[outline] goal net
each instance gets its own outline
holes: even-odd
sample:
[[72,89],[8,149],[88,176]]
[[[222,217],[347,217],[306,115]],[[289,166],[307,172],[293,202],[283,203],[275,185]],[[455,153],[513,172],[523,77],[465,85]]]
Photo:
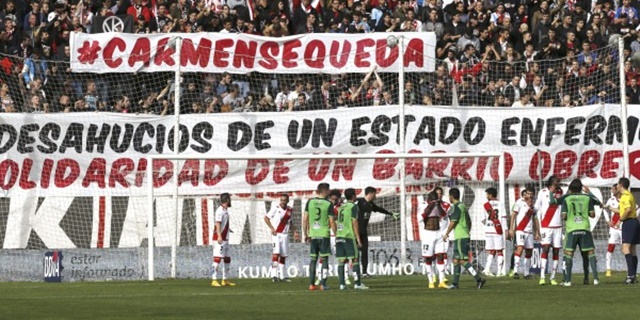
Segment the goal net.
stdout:
[[[475,252],[481,253],[484,231],[481,221],[484,217],[485,189],[495,186],[505,197],[504,176],[499,174],[500,167],[504,168],[504,157],[500,154],[381,154],[257,156],[196,157],[174,156],[151,156],[146,176],[152,175],[156,188],[147,185],[147,213],[154,222],[154,230],[148,230],[150,238],[153,231],[155,250],[149,246],[149,279],[171,277],[202,277],[211,265],[212,252],[211,248],[216,208],[220,205],[219,194],[226,192],[232,195],[229,223],[229,240],[234,266],[231,270],[232,277],[268,277],[268,269],[271,253],[271,235],[264,221],[265,214],[273,205],[277,205],[282,192],[290,195],[290,204],[293,208],[292,228],[300,233],[303,213],[307,201],[315,196],[316,185],[327,181],[332,189],[355,188],[359,198],[364,196],[364,189],[370,185],[378,189],[375,204],[391,212],[402,212],[401,219],[395,220],[390,216],[375,211],[369,219],[368,233],[369,249],[367,253],[369,260],[368,271],[372,274],[412,274],[419,270],[422,258],[420,240],[422,226],[418,209],[426,194],[439,186],[447,195],[450,188],[459,188],[462,194],[461,201],[468,206],[473,222],[472,237]],[[291,250],[288,262],[291,276],[303,276],[309,261],[307,246],[292,232],[290,236]],[[475,162],[475,168],[467,172],[482,178],[468,181],[451,176],[451,172],[464,163]],[[168,172],[175,172],[166,168],[177,160],[179,187],[169,182],[163,185],[156,183]],[[402,161],[406,169],[404,192],[399,178]],[[430,176],[430,171],[437,172],[437,177]]]

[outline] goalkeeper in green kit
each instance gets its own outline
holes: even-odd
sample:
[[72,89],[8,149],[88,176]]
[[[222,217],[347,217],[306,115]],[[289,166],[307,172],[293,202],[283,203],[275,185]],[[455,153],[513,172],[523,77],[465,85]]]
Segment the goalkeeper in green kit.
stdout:
[[347,188],[344,193],[347,202],[340,206],[336,220],[337,229],[336,234],[336,257],[338,261],[338,273],[340,284],[340,290],[348,289],[345,283],[345,265],[351,260],[354,273],[356,273],[354,289],[369,289],[365,285],[361,283],[360,269],[358,257],[358,250],[362,245],[358,225],[358,208],[355,204],[356,196],[355,188]]

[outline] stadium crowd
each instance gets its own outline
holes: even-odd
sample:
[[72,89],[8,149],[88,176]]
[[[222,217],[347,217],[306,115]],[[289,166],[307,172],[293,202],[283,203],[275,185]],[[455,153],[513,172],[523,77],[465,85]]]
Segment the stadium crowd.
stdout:
[[[640,103],[638,76],[630,59],[633,53],[640,50],[639,15],[640,1],[636,0],[368,0],[361,1],[347,0],[277,0],[41,0],[1,0],[0,5],[0,98],[3,112],[51,112],[100,111],[164,114],[173,112],[173,73],[110,74],[80,74],[71,72],[69,39],[72,32],[91,32],[93,19],[102,16],[130,14],[134,20],[132,33],[212,32],[245,33],[275,37],[306,33],[435,32],[437,36],[436,72],[407,74],[404,91],[406,104],[478,106],[513,106],[562,107],[619,102],[618,69],[617,36],[625,39],[625,63],[628,103]],[[369,74],[344,74],[339,76],[250,74],[183,74],[181,113],[207,113],[237,111],[289,111],[390,104],[398,103],[398,80],[396,74],[379,73],[374,70]]]

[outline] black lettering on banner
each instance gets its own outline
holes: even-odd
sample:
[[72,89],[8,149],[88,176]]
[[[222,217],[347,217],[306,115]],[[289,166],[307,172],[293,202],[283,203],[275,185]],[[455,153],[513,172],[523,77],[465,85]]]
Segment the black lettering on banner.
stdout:
[[110,141],[110,146],[113,151],[117,153],[122,153],[126,152],[129,148],[131,144],[133,137],[134,128],[132,124],[124,123],[125,131],[123,135],[122,141],[119,145],[120,138],[121,132],[122,134],[122,129],[120,125],[116,124],[113,126],[112,135]]
[[166,135],[166,128],[163,124],[159,124],[156,129],[156,151],[158,154],[162,154],[164,150],[165,141]]
[[586,122],[586,118],[582,117],[572,117],[567,120],[566,128],[565,132],[564,141],[565,144],[571,146],[579,143],[580,139],[575,137],[581,135],[581,130],[575,127]]
[[434,146],[436,142],[436,127],[435,129],[436,122],[434,117],[430,116],[424,116],[422,120],[415,137],[414,136],[413,144],[419,145],[421,141],[425,139],[428,140],[430,145]]
[[[179,128],[180,132],[180,136],[179,151],[180,153],[185,151],[187,149],[189,142],[189,130],[186,125],[180,125]],[[171,151],[175,150],[174,149],[174,128],[170,128],[172,129],[169,131],[168,142],[168,146]]]
[[[298,121],[292,120],[289,125],[287,134],[290,147],[291,147],[297,150],[303,148],[308,142],[311,135],[311,131],[313,124],[310,119],[303,119],[302,129],[300,129],[300,125]],[[300,136],[297,135],[300,134]]]
[[40,131],[39,135],[39,139],[41,143],[49,148],[45,148],[44,146],[40,145],[37,146],[38,151],[45,154],[51,154],[57,152],[57,144],[54,142],[60,138],[61,131],[61,127],[55,123],[49,122],[44,125]]
[[501,128],[501,140],[500,138],[501,143],[507,146],[513,146],[517,144],[517,141],[512,138],[517,136],[517,132],[510,128],[515,124],[520,123],[520,119],[516,117],[512,117],[503,120]]
[[532,120],[526,117],[522,119],[522,123],[520,135],[520,145],[524,147],[528,145],[528,141],[531,141],[531,144],[535,146],[539,146],[542,138],[542,135],[544,128],[545,119],[537,118],[535,128],[532,121]]
[[8,134],[8,138],[6,143],[4,146],[0,147],[0,154],[2,153],[6,153],[7,151],[11,149],[16,142],[18,138],[17,130],[11,125],[7,124],[0,124],[0,142],[5,140],[4,139],[4,133]]
[[[250,143],[252,136],[252,131],[251,127],[247,124],[241,121],[237,121],[229,124],[227,145],[229,149],[233,151],[237,151],[242,149]],[[238,141],[239,132],[243,133],[240,139]],[[171,142],[171,136],[170,139]]]
[[333,118],[329,118],[328,126],[324,119],[320,118],[316,118],[314,122],[313,134],[312,141],[312,147],[317,148],[320,146],[320,140],[326,147],[332,147],[333,143],[333,139],[335,135],[337,127],[337,119]]
[[[407,129],[410,124],[411,123],[416,121],[416,120],[415,116],[409,114],[405,114],[404,119],[405,119],[404,126],[404,134],[406,139]],[[400,128],[398,125],[398,129],[396,135],[396,143],[400,145]],[[395,124],[399,124],[399,116],[394,116],[392,119],[392,123]]]
[[99,135],[97,135],[98,125],[94,124],[89,125],[87,137],[86,142],[86,152],[93,153],[95,147],[97,146],[97,152],[103,154],[109,134],[111,130],[111,126],[105,123],[104,125],[103,123]]
[[[606,136],[605,141],[606,144],[610,145],[614,143],[614,138],[618,143],[622,143],[622,128],[621,119],[616,116],[610,116],[608,123]],[[628,130],[630,134],[635,131]]]
[[17,147],[17,151],[23,154],[33,152],[34,147],[28,145],[35,143],[36,139],[30,135],[31,133],[39,130],[39,125],[34,123],[32,124],[26,124],[21,127]]
[[256,126],[254,139],[255,149],[260,150],[271,148],[271,145],[266,141],[271,139],[271,135],[264,130],[275,126],[275,122],[270,120],[268,121],[260,122],[256,123]]
[[637,131],[639,123],[639,119],[638,118],[633,116],[629,116],[627,122],[629,136],[628,134],[628,142],[631,146],[634,142],[635,138],[635,132]]
[[[484,139],[486,132],[486,124],[484,120],[480,117],[472,117],[466,122],[463,135],[465,142],[470,145],[476,145],[480,143]],[[476,135],[472,140],[471,135],[477,129]]]
[[361,126],[365,124],[371,123],[370,117],[366,117],[361,117],[352,119],[352,127],[350,137],[350,144],[353,146],[361,146],[367,144],[366,140],[360,137],[366,137],[368,131],[360,129]]
[[[462,125],[460,120],[454,117],[443,117],[440,122],[440,126],[439,141],[443,144],[447,145],[451,144],[457,140],[459,136],[462,131]],[[453,130],[448,137],[446,136],[449,128],[449,126],[453,126]]]
[[192,139],[200,145],[191,144],[191,148],[195,151],[200,153],[204,153],[208,152],[211,148],[211,144],[207,140],[212,138],[214,133],[214,129],[212,125],[208,122],[200,122],[195,125],[192,130]]
[[135,131],[133,139],[133,146],[135,151],[145,154],[149,152],[154,147],[149,143],[142,145],[144,139],[145,133],[151,138],[153,138],[155,134],[155,129],[150,123],[146,122],[141,122],[138,126]]
[[391,118],[385,115],[378,115],[374,120],[371,126],[371,131],[374,136],[368,139],[369,144],[373,146],[382,146],[388,143],[389,140],[389,136],[385,134],[391,132]]
[[[585,138],[584,144],[589,146],[591,141],[598,145],[602,145],[603,141],[600,136],[601,133],[605,131],[607,127],[607,123],[605,118],[599,114],[588,119],[585,128]],[[629,131],[634,133],[635,131]],[[636,123],[637,125],[637,118]]]
[[75,149],[76,153],[81,154],[82,150],[83,141],[82,134],[84,129],[84,125],[80,123],[71,123],[68,127],[64,138],[60,146],[59,151],[61,153],[65,153],[67,148],[71,148]]
[[550,146],[554,136],[562,134],[562,132],[555,127],[558,126],[556,125],[565,123],[565,119],[561,117],[555,117],[547,119],[547,125],[545,137],[545,144],[546,146]]

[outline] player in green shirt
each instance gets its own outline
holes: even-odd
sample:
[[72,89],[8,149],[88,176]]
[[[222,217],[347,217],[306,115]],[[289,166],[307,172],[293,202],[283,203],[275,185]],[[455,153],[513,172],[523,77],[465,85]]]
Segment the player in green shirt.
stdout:
[[345,265],[350,259],[352,262],[352,268],[356,275],[355,279],[356,283],[354,289],[370,289],[361,283],[361,277],[358,250],[362,245],[358,227],[358,207],[354,202],[356,199],[356,191],[352,188],[347,188],[344,193],[347,202],[341,205],[338,211],[337,219],[336,244],[336,257],[338,260],[338,273],[340,284],[340,290],[348,289],[345,283]]
[[317,197],[308,201],[304,210],[302,225],[304,233],[306,236],[305,241],[310,244],[310,254],[311,260],[309,265],[310,279],[310,290],[315,290],[319,288],[315,285],[316,265],[318,256],[322,257],[321,285],[320,290],[327,290],[326,280],[328,273],[328,258],[331,254],[330,233],[331,229],[335,233],[336,229],[333,205],[330,201],[326,199],[329,192],[330,187],[328,183],[320,183],[317,188],[316,193]]
[[[595,217],[594,205],[598,203],[592,195],[582,193],[583,187],[580,179],[574,179],[569,185],[569,193],[561,198],[561,209],[562,217],[565,222],[564,264],[564,282],[560,285],[565,286],[571,286],[571,282],[573,259],[573,254],[579,244],[581,252],[587,252],[589,263],[593,272],[594,280],[594,285],[598,285],[598,276],[594,241],[592,236],[589,218]],[[588,273],[588,269],[583,272]]]
[[465,205],[460,202],[460,190],[456,188],[449,189],[449,199],[452,206],[452,213],[449,218],[450,223],[443,237],[443,241],[448,241],[449,234],[453,229],[455,238],[454,243],[454,255],[453,259],[454,267],[454,279],[452,284],[447,288],[452,289],[458,289],[461,270],[463,265],[476,280],[478,289],[482,288],[487,281],[481,278],[468,260],[469,254],[469,247],[471,224],[471,219],[468,211]]

